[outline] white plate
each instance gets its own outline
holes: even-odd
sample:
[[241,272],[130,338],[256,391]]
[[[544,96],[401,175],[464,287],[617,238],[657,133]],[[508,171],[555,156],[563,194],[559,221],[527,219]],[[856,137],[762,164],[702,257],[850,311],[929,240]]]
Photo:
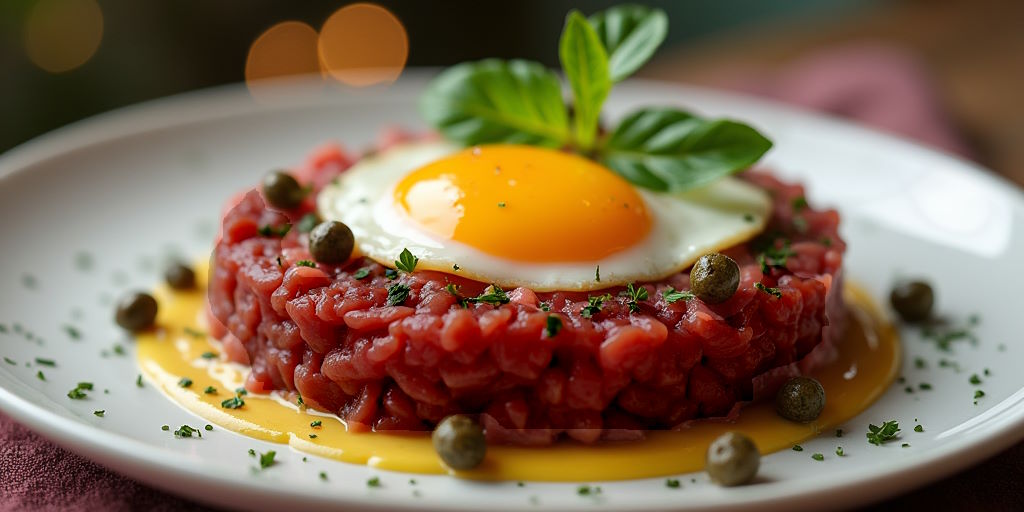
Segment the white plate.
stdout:
[[[927,277],[938,288],[938,309],[962,323],[969,313],[981,313],[977,345],[956,342],[954,354],[943,354],[912,331],[905,332],[905,375],[910,384],[931,383],[934,390],[909,394],[897,385],[865,413],[844,425],[847,434],[841,441],[827,435],[805,444],[805,451],[767,455],[762,466],[763,484],[719,490],[701,474],[682,476],[682,490],[668,489],[661,478],[604,484],[600,498],[580,497],[572,484],[484,484],[417,475],[418,486],[409,486],[407,476],[312,457],[304,464],[300,453],[219,430],[198,439],[177,439],[159,427],[197,421],[149,386],[139,390],[131,345],[112,323],[110,299],[129,287],[147,288],[157,281],[156,265],[167,252],[199,257],[207,252],[220,205],[233,192],[252,185],[269,169],[300,162],[314,146],[334,138],[355,149],[369,143],[380,128],[393,124],[422,127],[413,105],[423,77],[415,76],[389,89],[340,92],[302,85],[283,87],[269,103],[253,103],[245,89],[235,86],[166,99],[87,120],[34,141],[0,158],[0,237],[4,246],[0,283],[0,321],[10,332],[0,334],[0,355],[17,361],[17,366],[0,363],[0,408],[61,445],[143,482],[211,504],[244,508],[313,510],[351,506],[363,508],[488,509],[792,509],[850,506],[905,491],[977,462],[1024,437],[1024,372],[1018,370],[1024,348],[1019,326],[1024,240],[1024,201],[1019,190],[971,164],[872,131],[760,101],[702,90],[641,82],[622,84],[607,107],[612,118],[640,104],[680,104],[710,115],[729,115],[750,121],[767,131],[777,144],[766,160],[784,176],[806,181],[812,204],[837,206],[843,214],[850,275],[882,301],[897,274]],[[903,428],[903,441],[876,448],[865,441],[866,425],[897,418]],[[254,473],[247,449],[279,451],[279,465]],[[81,380],[95,381],[97,389],[88,400],[71,401],[64,395]],[[991,370],[982,387],[987,395],[974,406],[970,374]],[[959,362],[962,371],[937,366],[941,356]],[[36,356],[57,360],[55,369],[30,363]],[[62,328],[74,324],[84,335],[76,342]],[[369,490],[364,481],[378,474],[384,486]],[[15,321],[34,336],[11,333]],[[116,342],[128,349],[127,356],[111,352]],[[915,417],[926,427],[923,433],[912,432]],[[928,361],[927,369],[914,368],[917,356]],[[822,463],[810,459],[813,452],[828,454]],[[842,459],[833,454],[838,443],[847,451]],[[329,472],[329,483],[317,479],[320,470]],[[26,286],[26,274],[35,277],[35,288]],[[48,380],[36,380],[40,368]]]

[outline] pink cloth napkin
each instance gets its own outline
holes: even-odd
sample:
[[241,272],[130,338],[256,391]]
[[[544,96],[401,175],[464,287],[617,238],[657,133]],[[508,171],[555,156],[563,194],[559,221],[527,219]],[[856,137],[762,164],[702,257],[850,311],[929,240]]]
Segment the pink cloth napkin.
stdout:
[[[964,155],[970,155],[941,108],[926,72],[912,57],[895,48],[862,46],[839,48],[823,51],[791,64],[771,75],[760,73],[728,81],[723,86],[842,116]],[[48,510],[93,512],[100,510],[144,510],[149,511],[208,510],[204,507],[165,494],[107,470],[85,459],[59,448],[0,413],[0,512]],[[1017,476],[1022,475],[1019,456],[1010,460],[1017,461]]]

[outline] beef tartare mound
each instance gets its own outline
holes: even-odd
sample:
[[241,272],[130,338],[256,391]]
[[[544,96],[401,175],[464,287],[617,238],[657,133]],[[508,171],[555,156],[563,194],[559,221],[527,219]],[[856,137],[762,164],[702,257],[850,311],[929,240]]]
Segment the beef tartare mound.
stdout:
[[[428,430],[454,412],[479,415],[489,441],[542,446],[565,436],[584,442],[635,437],[645,430],[674,428],[691,419],[726,416],[738,405],[773,391],[778,376],[798,372],[835,339],[843,317],[841,269],[845,245],[837,233],[839,214],[808,207],[801,186],[783,183],[765,172],[747,172],[742,179],[769,192],[773,204],[766,228],[756,238],[721,251],[739,264],[739,287],[726,301],[711,305],[690,294],[689,269],[657,281],[587,291],[541,292],[522,287],[504,290],[453,273],[430,270],[399,272],[362,256],[339,264],[313,263],[304,217],[315,213],[315,195],[355,161],[335,146],[319,152],[295,177],[312,192],[287,211],[271,208],[257,189],[240,196],[226,212],[212,261],[209,297],[213,333],[220,334],[230,357],[253,368],[246,386],[253,392],[295,392],[307,406],[339,415],[354,430]],[[491,295],[494,300],[466,300]]]

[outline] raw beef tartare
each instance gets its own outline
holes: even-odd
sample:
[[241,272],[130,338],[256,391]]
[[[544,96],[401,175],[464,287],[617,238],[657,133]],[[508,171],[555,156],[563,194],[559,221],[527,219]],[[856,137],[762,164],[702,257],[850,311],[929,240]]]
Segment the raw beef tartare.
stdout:
[[[692,419],[726,416],[741,404],[775,391],[781,377],[799,373],[828,350],[843,318],[841,270],[845,245],[837,235],[838,213],[809,208],[800,185],[786,184],[764,172],[747,172],[741,179],[768,192],[772,202],[765,229],[752,239],[719,251],[739,264],[739,286],[727,300],[712,305],[691,293],[689,269],[654,281],[580,291],[535,291],[525,286],[503,289],[450,272],[427,270],[401,272],[359,255],[338,265],[316,262],[309,248],[309,222],[316,214],[316,195],[356,161],[336,146],[319,151],[295,176],[310,193],[293,209],[272,208],[259,189],[238,196],[226,212],[213,258],[209,294],[212,327],[232,359],[252,366],[247,386],[253,392],[292,391],[308,406],[339,415],[354,430],[430,430],[445,417],[459,412],[479,417],[489,441],[519,444],[547,445],[563,435],[582,442],[639,437],[644,430],[674,428]],[[392,136],[380,149],[401,141]]]

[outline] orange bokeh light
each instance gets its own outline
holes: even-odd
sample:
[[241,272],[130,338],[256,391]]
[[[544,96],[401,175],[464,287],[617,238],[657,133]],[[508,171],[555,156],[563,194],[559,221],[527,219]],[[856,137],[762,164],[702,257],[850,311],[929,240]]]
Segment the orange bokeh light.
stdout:
[[103,13],[95,0],[39,0],[32,8],[26,20],[24,35],[25,49],[30,60],[41,69],[53,73],[62,73],[78,68],[90,60],[100,46],[104,29]]
[[254,82],[264,79],[297,75],[315,74],[321,72],[317,54],[318,35],[315,29],[307,24],[296,21],[286,21],[274,25],[261,34],[251,45],[246,62],[245,71],[245,81],[251,88]]
[[402,22],[385,8],[370,3],[357,3],[343,7],[330,16],[322,27],[318,46],[320,62],[325,73],[343,83],[355,86],[367,86],[372,84],[393,82],[399,77],[407,61],[409,48],[408,36]]

